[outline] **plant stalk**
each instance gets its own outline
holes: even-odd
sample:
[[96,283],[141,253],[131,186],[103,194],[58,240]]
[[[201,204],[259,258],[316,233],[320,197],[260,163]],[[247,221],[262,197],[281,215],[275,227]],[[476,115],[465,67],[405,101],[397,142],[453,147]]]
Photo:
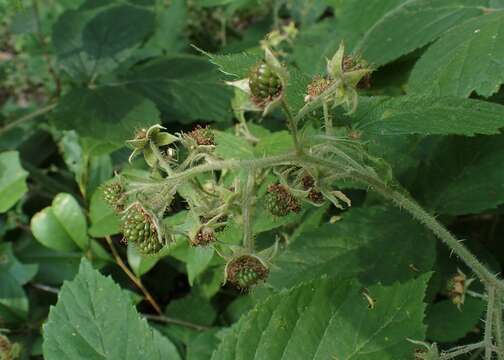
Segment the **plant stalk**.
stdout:
[[130,279],[142,292],[144,295],[146,300],[150,303],[157,313],[161,315],[163,313],[159,305],[150,293],[144,286],[140,278],[136,276],[133,273],[124,262],[117,251],[114,245],[110,236],[106,236],[105,239],[111,250],[114,258],[117,264]]
[[297,126],[297,122],[294,118],[288,107],[288,106],[284,100],[281,101],[282,108],[288,120],[289,128],[290,128],[296,152],[299,156],[303,154],[303,150],[299,143],[299,138]]
[[242,210],[244,232],[243,245],[252,253],[255,247],[254,240],[252,224],[252,213],[253,193],[255,181],[255,172],[252,168],[248,173],[247,180],[243,194],[242,203],[243,201]]

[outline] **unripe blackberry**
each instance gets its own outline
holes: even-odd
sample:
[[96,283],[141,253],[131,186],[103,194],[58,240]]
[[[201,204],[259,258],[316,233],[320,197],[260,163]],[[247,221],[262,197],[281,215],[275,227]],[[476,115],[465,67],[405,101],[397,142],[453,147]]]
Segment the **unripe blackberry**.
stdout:
[[117,211],[122,211],[124,208],[124,189],[122,185],[117,181],[110,183],[103,186],[102,191],[103,195],[103,199],[107,202],[107,204]]
[[249,85],[251,93],[255,100],[260,103],[263,103],[279,95],[282,88],[281,80],[277,74],[264,62],[260,62],[251,69],[249,76]]
[[226,280],[235,286],[243,290],[245,290],[257,284],[261,281],[263,281],[268,277],[269,269],[259,258],[253,255],[241,255],[229,261],[226,266]]
[[154,254],[160,251],[163,245],[159,240],[157,230],[151,215],[144,210],[138,203],[129,208],[123,218],[122,226],[124,238],[129,242],[133,242],[139,251],[145,254]]
[[298,213],[300,210],[300,206],[299,202],[290,192],[286,186],[279,184],[273,184],[268,187],[268,191],[266,195],[265,200],[266,206],[270,213],[276,216],[286,216],[291,212]]
[[195,129],[187,134],[190,137],[196,141],[197,145],[215,145],[215,137],[210,127],[206,126],[207,127],[202,127],[198,125]]
[[310,175],[305,175],[302,179],[303,188],[308,191],[308,199],[314,203],[319,204],[324,202],[324,195],[319,191],[315,185],[315,181],[313,177]]

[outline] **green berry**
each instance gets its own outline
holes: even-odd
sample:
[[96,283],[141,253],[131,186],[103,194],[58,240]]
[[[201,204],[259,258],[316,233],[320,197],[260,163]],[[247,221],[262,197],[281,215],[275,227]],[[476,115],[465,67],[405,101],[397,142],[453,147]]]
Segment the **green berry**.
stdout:
[[253,255],[241,255],[231,260],[230,260],[226,266],[226,279],[232,284],[240,289],[245,290],[257,284],[261,281],[263,281],[268,277],[269,270],[262,260]]
[[159,240],[158,236],[158,232],[150,214],[138,204],[135,204],[127,210],[122,220],[123,235],[126,241],[134,243],[139,251],[145,254],[154,254],[158,252],[162,249],[163,245]]
[[110,183],[103,186],[102,191],[103,195],[103,199],[107,202],[108,205],[117,211],[122,211],[124,208],[124,203],[125,195],[123,186],[117,181]]
[[282,88],[281,80],[275,72],[264,62],[260,62],[260,63],[254,66],[251,71],[249,75],[249,85],[251,93],[258,102],[262,102],[270,100],[275,97],[278,96]]
[[212,130],[208,126],[204,127],[202,127],[198,125],[194,130],[188,133],[188,136],[194,140],[195,140],[197,145],[215,145],[215,137]]
[[282,217],[287,215],[291,212],[298,213],[300,210],[300,206],[299,202],[290,192],[286,186],[279,184],[273,184],[268,187],[268,191],[265,198],[266,207],[270,212],[273,215]]

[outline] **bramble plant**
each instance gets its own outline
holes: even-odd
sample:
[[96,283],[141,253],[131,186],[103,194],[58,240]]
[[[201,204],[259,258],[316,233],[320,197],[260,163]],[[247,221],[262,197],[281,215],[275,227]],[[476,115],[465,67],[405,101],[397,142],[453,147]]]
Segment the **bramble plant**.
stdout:
[[0,359],[43,358],[49,360],[101,359],[274,360],[395,360],[504,359],[504,282],[502,278],[504,182],[504,91],[502,31],[504,2],[497,0],[319,1],[163,1],[159,0],[34,2],[20,13],[0,2],[7,15],[1,25],[0,84]]

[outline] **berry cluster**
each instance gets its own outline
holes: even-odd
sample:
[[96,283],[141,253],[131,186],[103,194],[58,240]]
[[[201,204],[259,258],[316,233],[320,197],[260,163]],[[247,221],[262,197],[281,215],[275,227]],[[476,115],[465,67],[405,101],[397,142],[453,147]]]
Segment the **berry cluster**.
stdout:
[[271,100],[279,95],[282,89],[281,81],[278,75],[264,62],[260,62],[251,69],[249,76],[249,86],[254,101],[259,105],[261,105]]
[[195,129],[187,134],[187,135],[195,141],[197,145],[199,145],[208,146],[215,145],[215,137],[212,131],[208,126],[204,127],[202,127],[198,125]]
[[257,284],[261,281],[263,281],[267,278],[269,271],[267,266],[257,257],[253,255],[241,255],[228,262],[225,273],[227,281],[240,289],[245,290]]
[[325,199],[323,195],[316,187],[314,178],[310,175],[305,175],[301,180],[304,190],[308,191],[308,199],[314,203],[319,204],[323,203]]
[[102,189],[103,194],[103,198],[107,203],[111,207],[118,212],[122,211],[124,208],[124,200],[125,194],[124,189],[120,182],[114,180],[114,182],[104,185]]
[[276,216],[285,216],[292,212],[297,213],[301,210],[299,202],[292,194],[286,186],[281,184],[273,184],[268,187],[268,192],[266,195],[266,206],[270,213]]
[[141,252],[145,254],[154,254],[161,250],[163,245],[159,238],[157,229],[152,217],[140,204],[136,203],[129,208],[124,215],[122,220],[123,235],[126,240],[135,244],[138,249]]

